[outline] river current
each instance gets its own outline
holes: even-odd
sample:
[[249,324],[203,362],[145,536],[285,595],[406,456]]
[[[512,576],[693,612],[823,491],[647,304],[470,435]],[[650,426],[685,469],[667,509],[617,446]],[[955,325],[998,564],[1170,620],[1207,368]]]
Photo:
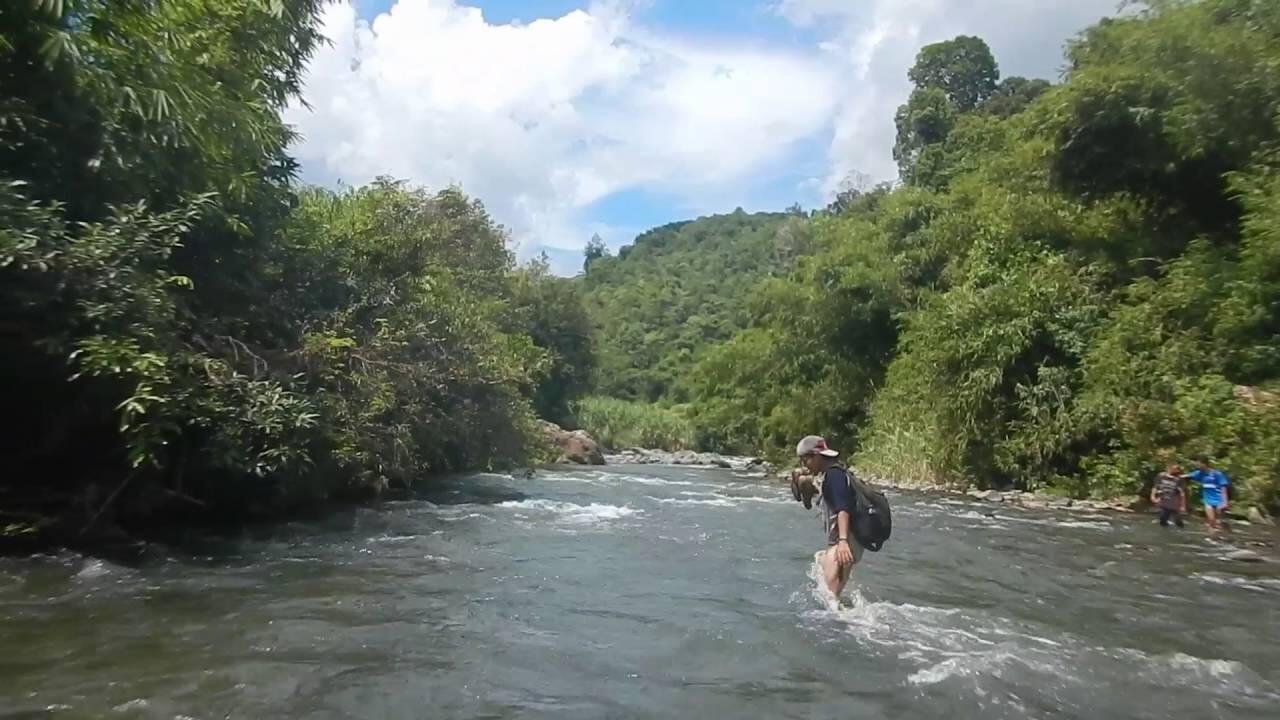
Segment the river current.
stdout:
[[834,718],[1280,718],[1280,567],[1273,546],[1253,546],[1271,561],[1247,566],[1222,559],[1232,549],[1275,542],[1265,533],[1211,541],[1200,526],[1162,529],[1148,516],[1048,513],[933,496],[893,492],[894,536],[880,553],[866,553],[842,605],[819,588],[812,555],[825,543],[818,517],[791,500],[786,488],[727,470],[624,466],[541,471],[532,477],[479,475],[442,482],[421,498],[218,539],[196,539],[130,567],[70,554],[0,560],[0,717],[103,718]]

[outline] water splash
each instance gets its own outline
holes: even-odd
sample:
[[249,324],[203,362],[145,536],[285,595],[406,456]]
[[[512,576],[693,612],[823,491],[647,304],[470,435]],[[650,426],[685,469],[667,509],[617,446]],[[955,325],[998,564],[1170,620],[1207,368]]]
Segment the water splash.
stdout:
[[[1006,688],[1033,684],[1085,708],[1092,693],[1118,675],[1131,678],[1136,686],[1147,685],[1154,689],[1167,682],[1195,688],[1206,696],[1258,704],[1280,702],[1280,693],[1263,677],[1240,661],[1196,657],[1185,653],[1149,654],[1135,649],[1094,646],[1066,633],[1044,638],[1042,630],[1014,621],[965,610],[871,600],[857,585],[857,570],[841,598],[834,597],[823,580],[819,551],[808,569],[808,609],[800,614],[812,627],[830,628],[835,622],[845,637],[872,652],[907,663],[910,669],[903,679],[908,686],[927,687],[950,683],[975,694],[982,702],[1017,706],[1020,699]],[[1236,585],[1214,576],[1200,576],[1203,581]],[[796,592],[793,602],[804,595]]]
[[597,504],[580,505],[568,502],[539,499],[510,501],[497,504],[499,508],[553,515],[556,521],[574,524],[591,525],[638,515],[644,511],[624,506]]

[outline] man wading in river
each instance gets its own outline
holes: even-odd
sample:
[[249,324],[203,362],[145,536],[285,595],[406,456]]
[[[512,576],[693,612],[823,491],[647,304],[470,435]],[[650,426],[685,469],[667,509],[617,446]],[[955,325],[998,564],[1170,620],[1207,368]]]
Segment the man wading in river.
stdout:
[[1198,458],[1199,468],[1184,476],[1189,480],[1199,483],[1201,487],[1201,493],[1206,519],[1212,531],[1216,532],[1222,528],[1223,515],[1230,506],[1230,481],[1222,472],[1212,467],[1207,456],[1202,455]]
[[792,475],[793,493],[809,508],[813,495],[820,493],[825,514],[824,523],[827,533],[827,550],[821,554],[821,565],[827,588],[838,598],[848,582],[855,564],[861,560],[864,551],[852,535],[851,518],[855,501],[850,479],[845,469],[835,462],[840,453],[829,448],[823,438],[816,436],[806,436],[797,445],[797,457],[809,476],[802,478],[794,471]]
[[1177,464],[1172,463],[1167,466],[1166,471],[1158,475],[1151,491],[1151,502],[1160,508],[1159,522],[1161,526],[1167,527],[1171,518],[1180,529],[1184,526],[1183,516],[1186,512],[1186,484],[1180,472]]

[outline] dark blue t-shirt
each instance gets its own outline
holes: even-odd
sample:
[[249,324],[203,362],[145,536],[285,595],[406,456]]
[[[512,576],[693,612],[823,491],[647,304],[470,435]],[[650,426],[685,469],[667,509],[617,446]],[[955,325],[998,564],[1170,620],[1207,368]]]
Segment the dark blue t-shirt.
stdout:
[[845,469],[838,467],[832,467],[825,471],[822,486],[822,494],[824,503],[833,518],[840,511],[852,513],[854,508],[854,501],[848,478]]
[[[838,513],[843,510],[852,516],[855,506],[855,500],[846,471],[842,468],[836,466],[825,471],[822,484],[822,498],[826,516],[825,521],[829,544],[835,544],[840,536],[838,524]],[[849,531],[852,532],[852,524]]]

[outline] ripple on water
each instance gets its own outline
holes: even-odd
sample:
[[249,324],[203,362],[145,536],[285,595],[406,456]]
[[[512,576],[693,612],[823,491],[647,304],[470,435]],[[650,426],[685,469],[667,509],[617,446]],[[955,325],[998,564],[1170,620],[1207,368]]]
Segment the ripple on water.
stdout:
[[647,499],[665,505],[696,506],[725,507],[733,508],[737,506],[737,504],[725,498],[713,495],[696,498],[691,497],[679,498],[662,498],[650,496],[646,496]]
[[145,698],[137,698],[117,705],[112,709],[118,713],[128,713],[138,711],[144,711],[148,709],[150,704]]
[[722,507],[742,507],[747,503],[782,505],[788,506],[794,504],[791,500],[778,497],[769,497],[747,494],[739,494],[733,495],[711,492],[681,491],[678,498],[663,498],[651,496],[645,496],[649,500],[666,505],[680,505]]
[[593,525],[621,519],[640,514],[644,511],[625,506],[595,503],[584,505],[567,502],[543,499],[510,501],[497,504],[499,508],[517,510],[517,515],[528,513],[552,516],[553,521],[576,525]]
[[1280,578],[1257,578],[1227,575],[1215,573],[1195,573],[1190,577],[1203,583],[1238,588],[1258,592],[1280,592]]
[[902,522],[893,542],[856,575],[848,607],[824,595],[805,547],[821,533],[778,484],[740,482],[725,471],[638,468],[541,471],[532,476],[486,475],[431,487],[436,504],[412,499],[358,514],[356,521],[302,522],[221,546],[217,557],[180,555],[127,567],[70,553],[0,563],[0,713],[63,700],[84,716],[174,718],[178,712],[272,718],[331,717],[682,717],[693,706],[722,717],[876,717],[1002,720],[1032,718],[1267,718],[1280,706],[1280,656],[1265,634],[1279,619],[1280,578],[1275,564],[1228,564],[1218,559],[1233,547],[1118,516],[1055,513],[912,494],[892,497]]
[[112,568],[104,561],[97,559],[88,559],[74,577],[83,580],[91,580],[107,576],[112,573]]
[[[1070,635],[1055,633],[1053,638],[1042,637],[1025,624],[975,611],[869,600],[853,587],[846,591],[850,599],[839,603],[822,584],[820,567],[815,561],[810,567],[810,600],[818,603],[802,614],[812,628],[829,627],[833,621],[843,628],[843,634],[863,646],[914,666],[906,676],[906,684],[921,688],[944,685],[973,692],[980,700],[1020,707],[1021,699],[1008,688],[1034,686],[1057,698],[1064,705],[1083,709],[1097,705],[1091,694],[1107,686],[1113,690],[1115,677],[1130,677],[1132,686],[1147,685],[1158,695],[1160,687],[1168,683],[1196,690],[1207,697],[1259,708],[1280,701],[1280,694],[1266,679],[1239,661],[1197,657],[1183,653],[1151,654],[1134,649],[1090,646]],[[1207,582],[1221,582],[1216,576],[1201,577]],[[803,594],[792,597],[803,601]]]
[[692,487],[706,484],[688,480],[675,480],[648,476],[602,471],[572,471],[547,477],[542,479],[555,483],[565,482],[570,483],[582,483],[590,485],[613,486],[619,483],[626,483],[650,486]]

